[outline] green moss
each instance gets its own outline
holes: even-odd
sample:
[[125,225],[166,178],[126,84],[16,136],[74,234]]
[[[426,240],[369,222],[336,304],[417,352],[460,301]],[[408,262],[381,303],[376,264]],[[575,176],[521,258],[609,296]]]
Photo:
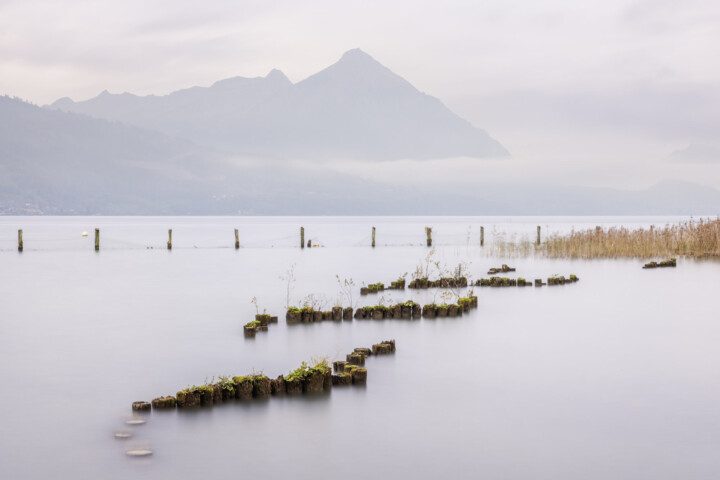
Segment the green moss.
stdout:
[[288,307],[287,311],[289,312],[296,313],[300,313],[301,311],[301,309],[297,307],[293,306],[289,307]]
[[285,378],[286,381],[302,380],[310,376],[317,374],[326,374],[332,371],[331,367],[326,360],[323,360],[310,367],[306,362],[302,362],[300,367],[290,372]]
[[217,382],[221,387],[224,390],[231,392],[231,393],[235,391],[235,385],[231,379],[227,376],[220,376],[218,382]]

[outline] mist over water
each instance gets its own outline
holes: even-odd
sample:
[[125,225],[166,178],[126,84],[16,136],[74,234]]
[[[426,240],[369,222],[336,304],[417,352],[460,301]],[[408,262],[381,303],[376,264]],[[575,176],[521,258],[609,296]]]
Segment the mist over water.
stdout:
[[[547,234],[603,225],[663,225],[680,218],[422,217],[246,218],[0,217],[0,376],[4,434],[0,439],[0,470],[2,478],[188,478],[211,474],[266,478],[417,478],[606,479],[610,478],[715,479],[720,468],[718,456],[720,383],[717,372],[720,324],[715,313],[718,261],[679,259],[677,269],[643,270],[640,260],[567,260],[488,258],[485,252],[496,239],[534,239],[536,224]],[[427,255],[423,227],[432,226],[437,260],[449,268],[468,260],[473,279],[487,277],[487,270],[506,262],[518,270],[511,277],[544,278],[554,274],[580,276],[580,283],[542,288],[476,288],[480,306],[459,318],[373,321],[288,325],[284,321],[288,285],[281,278],[294,263],[296,281],[291,287],[290,302],[297,305],[308,294],[325,295],[330,308],[340,292],[335,276],[354,279],[356,306],[375,304],[383,294],[359,297],[362,283],[389,282],[414,269]],[[367,358],[367,387],[334,388],[330,394],[231,403],[195,411],[151,412],[144,426],[126,427],[131,402],[170,394],[221,375],[242,375],[256,370],[275,378],[317,355],[341,360],[351,349],[393,338],[398,342],[395,356]],[[241,327],[256,314],[251,298],[281,321],[253,339],[244,339]],[[383,292],[386,302],[431,302],[439,290]],[[155,454],[138,461],[125,457],[127,445],[147,445]],[[302,224],[307,238],[325,247],[300,250],[298,230]],[[25,252],[16,252],[17,228],[24,229]],[[132,428],[134,439],[115,440],[114,431]],[[93,252],[93,228],[101,229],[101,251]],[[370,248],[370,226],[377,226],[377,248]],[[242,248],[234,250],[233,228],[239,228]],[[486,249],[479,247],[479,225],[485,226]],[[173,251],[165,249],[168,228],[173,228]]]

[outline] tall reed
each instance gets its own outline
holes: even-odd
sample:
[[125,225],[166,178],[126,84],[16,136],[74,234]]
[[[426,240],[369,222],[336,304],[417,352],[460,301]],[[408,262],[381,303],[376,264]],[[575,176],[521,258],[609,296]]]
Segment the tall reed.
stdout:
[[641,258],[688,255],[695,256],[720,256],[720,217],[715,219],[707,219],[691,220],[672,225],[665,225],[662,229],[654,226],[647,228],[629,229],[625,227],[613,227],[606,229],[599,227],[582,231],[574,231],[567,235],[554,234],[550,236],[539,246],[533,246],[528,242],[500,242],[493,253],[505,256],[524,256],[535,255],[553,258],[606,258],[629,257]]

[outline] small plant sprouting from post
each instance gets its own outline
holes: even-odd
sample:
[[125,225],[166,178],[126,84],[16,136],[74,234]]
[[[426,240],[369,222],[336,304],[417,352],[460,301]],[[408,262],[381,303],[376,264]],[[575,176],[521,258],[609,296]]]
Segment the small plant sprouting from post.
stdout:
[[355,287],[355,284],[352,278],[348,279],[347,278],[341,279],[336,273],[336,277],[340,290],[340,295],[343,299],[347,301],[350,307],[355,308],[355,302],[353,296],[353,291]]
[[281,275],[279,278],[286,283],[286,304],[285,309],[289,308],[291,305],[290,299],[293,285],[296,280],[294,272],[296,265],[294,262],[286,272],[285,275]]
[[[258,302],[256,297],[253,297],[251,301],[251,303],[255,306],[256,314],[257,315],[259,315],[260,314],[259,309]],[[265,315],[267,313],[265,308],[264,310],[263,308],[263,315]]]
[[316,311],[322,311],[327,303],[327,298],[323,295],[308,294],[301,302],[303,308],[307,308]]

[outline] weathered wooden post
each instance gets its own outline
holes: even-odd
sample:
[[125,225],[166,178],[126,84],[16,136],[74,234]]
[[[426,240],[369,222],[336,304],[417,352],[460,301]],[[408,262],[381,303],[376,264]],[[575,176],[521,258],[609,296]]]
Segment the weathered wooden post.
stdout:
[[373,225],[372,230],[372,247],[375,247],[375,237],[376,229]]
[[100,230],[97,228],[95,228],[95,251],[99,251],[100,247]]
[[304,227],[300,227],[300,241],[301,249],[305,247],[304,236]]
[[432,229],[433,228],[425,226],[427,241],[427,246],[430,247],[432,246]]
[[24,230],[20,229],[18,231],[18,251],[21,252],[23,251],[23,231]]
[[169,229],[168,232],[168,237],[167,248],[168,250],[172,250],[172,229]]
[[484,228],[482,225],[480,228],[480,245],[481,247],[484,246]]
[[541,244],[541,227],[539,226],[537,226],[537,235],[536,244],[539,245]]
[[240,245],[239,240],[239,233],[238,229],[234,229],[235,239],[235,249],[239,249]]

